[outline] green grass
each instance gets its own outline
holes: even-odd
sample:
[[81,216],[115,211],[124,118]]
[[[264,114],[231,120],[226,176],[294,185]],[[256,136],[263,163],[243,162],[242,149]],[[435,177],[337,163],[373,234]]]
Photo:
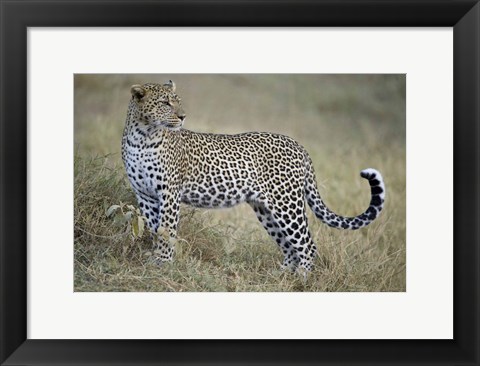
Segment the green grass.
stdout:
[[[75,75],[75,231],[74,235],[75,251],[75,291],[405,291],[406,266],[405,227],[406,202],[405,151],[405,78],[401,76],[363,75]],[[319,252],[315,269],[305,280],[300,276],[279,270],[282,256],[277,246],[257,221],[249,206],[243,204],[228,210],[202,210],[182,207],[175,262],[159,267],[149,262],[147,253],[153,249],[147,234],[135,240],[127,225],[119,225],[104,213],[109,206],[121,203],[137,205],[120,160],[120,144],[131,84],[147,82],[162,82],[169,79],[175,80],[187,114],[186,128],[198,131],[235,133],[255,130],[279,132],[291,136],[307,148],[313,160],[321,195],[329,207],[340,215],[358,215],[369,205],[369,184],[359,177],[360,170],[367,167],[378,168],[384,176],[387,188],[386,206],[380,217],[370,226],[359,231],[342,231],[329,228],[308,212],[311,231]]]

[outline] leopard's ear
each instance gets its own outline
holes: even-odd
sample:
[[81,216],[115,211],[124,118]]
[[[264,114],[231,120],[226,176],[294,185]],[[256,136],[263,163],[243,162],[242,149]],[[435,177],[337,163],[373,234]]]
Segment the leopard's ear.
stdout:
[[131,93],[133,97],[139,101],[146,95],[146,90],[140,85],[132,85],[131,89]]
[[176,87],[175,83],[171,80],[169,80],[168,83],[167,83],[163,85],[168,87],[173,91],[171,92],[175,92],[176,88]]

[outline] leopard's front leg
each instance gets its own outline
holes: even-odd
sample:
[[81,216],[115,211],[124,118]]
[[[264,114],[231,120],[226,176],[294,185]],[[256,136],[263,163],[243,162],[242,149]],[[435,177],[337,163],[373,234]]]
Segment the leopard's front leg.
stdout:
[[139,205],[147,221],[147,225],[151,233],[154,248],[153,260],[159,265],[165,262],[169,262],[173,260],[174,249],[177,236],[177,229],[179,217],[179,195],[177,191],[171,191],[165,190],[158,193],[158,199],[152,199],[151,197],[137,194]]

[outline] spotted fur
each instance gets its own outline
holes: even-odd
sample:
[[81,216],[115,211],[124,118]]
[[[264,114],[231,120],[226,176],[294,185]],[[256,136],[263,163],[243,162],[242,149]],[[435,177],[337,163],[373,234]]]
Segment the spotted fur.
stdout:
[[165,232],[169,235],[153,235],[158,262],[172,261],[174,251],[173,244],[177,235],[180,203],[206,208],[226,208],[246,201],[253,209],[262,225],[282,250],[284,257],[283,268],[311,270],[317,249],[309,232],[305,206],[305,200],[317,217],[329,226],[341,229],[359,229],[371,223],[382,210],[385,198],[385,188],[381,174],[372,168],[361,171],[361,176],[369,181],[371,188],[371,200],[367,211],[355,217],[345,217],[337,215],[327,208],[320,197],[311,160],[305,149],[291,138],[274,133],[252,132],[234,135],[197,133],[182,128],[185,117],[180,98],[175,92],[175,84],[171,81],[165,85],[155,84],[135,85],[130,89],[132,94],[122,141],[122,155],[127,174],[151,233]]

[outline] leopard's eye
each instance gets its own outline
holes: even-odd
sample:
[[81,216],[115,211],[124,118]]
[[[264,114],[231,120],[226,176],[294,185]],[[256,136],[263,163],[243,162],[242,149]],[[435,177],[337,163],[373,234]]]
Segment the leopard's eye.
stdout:
[[176,100],[172,98],[168,98],[167,104],[171,106],[175,106],[174,105],[176,101]]

